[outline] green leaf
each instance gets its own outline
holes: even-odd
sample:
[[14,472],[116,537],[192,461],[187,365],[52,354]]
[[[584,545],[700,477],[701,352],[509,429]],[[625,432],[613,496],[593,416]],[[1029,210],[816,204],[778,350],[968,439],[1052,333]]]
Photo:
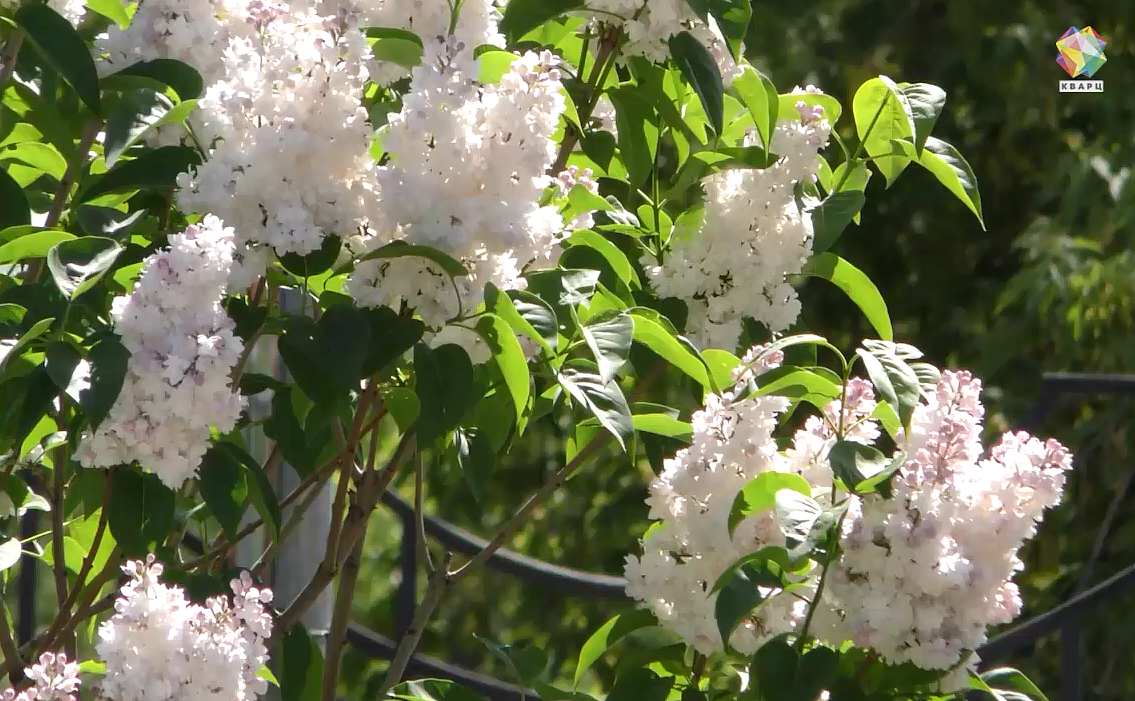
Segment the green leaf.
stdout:
[[892,328],[886,304],[878,290],[866,275],[845,260],[831,253],[821,253],[813,257],[805,268],[803,274],[827,280],[841,289],[859,308],[883,340],[893,340]]
[[274,541],[279,539],[282,522],[281,510],[273,488],[262,466],[245,451],[233,443],[223,441],[214,444],[211,450],[216,450],[228,455],[230,459],[240,464],[247,473],[246,481],[248,492],[248,496],[261,519],[268,527]]
[[106,674],[106,663],[95,660],[88,660],[79,664],[79,673],[100,676]]
[[710,375],[711,385],[711,391],[717,392],[733,385],[733,371],[743,366],[741,360],[731,353],[720,349],[706,349],[701,352],[702,357],[705,361]]
[[303,316],[289,316],[284,319],[282,332],[277,339],[277,347],[281,358],[299,387],[316,404],[333,405],[345,396],[346,388],[334,380],[331,374],[337,365],[337,360],[334,355],[327,355],[329,348],[331,353],[335,352],[327,340],[322,325],[309,317]]
[[91,429],[97,429],[109,413],[117,399],[122,387],[131,354],[121,343],[117,337],[108,337],[100,341],[89,350],[88,359],[91,365],[91,376],[90,385],[80,396],[80,404]]
[[0,231],[9,227],[30,224],[31,218],[30,207],[25,194],[21,185],[12,178],[4,169],[0,167]]
[[889,461],[877,448],[854,441],[838,440],[831,448],[828,455],[834,475],[851,491],[858,494],[862,493],[859,488],[865,481],[886,471]]
[[633,414],[632,419],[635,430],[640,432],[672,438],[688,443],[692,436],[692,428],[690,424],[679,420],[667,414],[655,413],[645,413],[643,414]]
[[28,3],[20,6],[14,17],[15,22],[24,29],[26,36],[53,69],[58,72],[75,91],[79,97],[95,115],[101,115],[100,87],[97,70],[91,53],[85,43],[71,23],[46,5],[38,3]]
[[703,21],[707,21],[707,15],[713,15],[735,61],[741,59],[742,43],[746,36],[752,14],[751,0],[687,0],[687,3]]
[[626,254],[613,243],[595,231],[589,230],[575,230],[568,239],[568,243],[572,246],[585,246],[598,252],[606,261],[619,279],[634,289],[641,288],[641,282]]
[[[609,91],[607,94],[615,108],[619,153],[628,174],[628,182],[633,187],[640,187],[646,182],[653,168],[655,151],[658,141],[658,133],[657,122],[652,102],[642,95],[637,87],[630,85],[623,85]],[[608,212],[608,217],[615,212]]]
[[626,441],[632,437],[634,429],[629,407],[620,387],[616,382],[604,382],[598,372],[597,366],[584,360],[574,359],[566,362],[557,375],[557,379],[562,387],[577,401],[581,403],[615,438],[625,451],[627,447]]
[[495,462],[495,456],[491,443],[485,434],[475,427],[458,427],[454,430],[454,443],[459,467],[472,495],[477,502],[481,502],[484,495],[485,487],[491,475]]
[[0,264],[11,263],[30,258],[46,257],[53,247],[62,242],[76,239],[74,235],[64,231],[52,229],[47,229],[26,234],[0,245]]
[[864,192],[860,190],[845,190],[829,194],[817,207],[810,211],[814,231],[813,250],[815,254],[823,253],[832,247],[845,229],[860,212],[865,202]]
[[185,146],[164,146],[144,151],[138,158],[119,162],[75,197],[75,204],[84,203],[106,194],[135,190],[168,190],[176,187],[176,179],[178,175],[200,165],[200,157],[194,148]]
[[762,375],[758,378],[759,388],[756,394],[760,396],[775,395],[803,399],[820,408],[841,396],[842,390],[839,384],[813,371],[788,367],[782,367]]
[[327,309],[319,319],[321,359],[327,377],[340,392],[354,391],[359,388],[367,358],[371,334],[371,329],[363,313],[351,304],[335,304]]
[[729,577],[717,593],[717,597],[714,603],[715,609],[715,618],[722,641],[728,648],[728,642],[733,632],[743,619],[749,616],[752,611],[765,601],[767,597],[758,587],[758,575],[750,566],[746,565],[730,571]]
[[637,308],[632,311],[634,326],[633,340],[649,348],[660,357],[709,390],[711,385],[706,365],[690,348],[679,341],[678,337],[660,323],[644,308]]
[[330,235],[323,238],[320,248],[305,255],[301,255],[291,252],[279,256],[280,262],[284,269],[301,278],[308,278],[323,274],[332,268],[339,256],[342,246],[341,237]]
[[148,78],[159,82],[171,88],[175,91],[182,102],[198,99],[202,94],[204,89],[203,80],[198,71],[184,62],[173,59],[159,58],[135,63],[113,74],[108,79],[117,76],[135,76]]
[[618,310],[603,313],[590,320],[580,328],[598,365],[600,378],[603,383],[611,382],[621,367],[627,362],[634,330],[634,322],[626,312]]
[[450,680],[426,678],[403,682],[394,687],[391,693],[392,697],[401,701],[485,701],[484,697],[476,693],[467,687]]
[[510,0],[506,7],[499,25],[500,31],[504,35],[510,45],[516,42],[524,35],[548,21],[563,15],[573,10],[581,9],[585,6],[583,0]]
[[899,83],[898,87],[903,98],[909,107],[912,116],[914,127],[914,143],[917,155],[921,155],[924,146],[936,122],[944,107],[947,95],[943,89],[935,85],[926,83]]
[[134,144],[155,124],[164,118],[173,106],[172,101],[163,94],[149,88],[138,88],[126,92],[111,106],[107,119],[104,147],[105,164],[109,168],[113,167],[121,155]]
[[924,168],[929,171],[952,193],[970,209],[977,217],[983,229],[985,229],[980,194],[976,177],[971,167],[953,145],[934,137],[928,137],[918,162]]
[[274,441],[285,461],[289,464],[302,476],[310,474],[315,466],[303,427],[295,413],[291,388],[275,390],[271,403],[272,411],[262,427],[267,438]]
[[69,343],[62,341],[54,341],[47,348],[45,366],[48,374],[59,389],[65,392],[77,402],[82,391],[89,387],[89,368],[87,373],[76,372],[82,359],[80,353]]
[[414,366],[416,373],[416,383],[415,391],[421,403],[421,409],[417,424],[418,437],[421,445],[427,444],[453,429],[475,404],[482,394],[474,378],[472,364],[466,352],[457,345],[447,344],[434,349],[420,343],[414,347]]
[[714,130],[717,135],[722,134],[724,117],[724,88],[720,72],[715,61],[707,48],[688,31],[684,31],[671,37],[668,43],[671,55],[685,79],[697,94]]
[[753,119],[761,140],[761,146],[766,148],[771,142],[771,136],[777,123],[779,108],[779,101],[776,89],[769,78],[747,64],[740,75],[734,78],[732,89],[739,97]]
[[91,10],[111,20],[121,29],[126,29],[130,22],[130,17],[127,13],[126,9],[120,0],[85,0],[86,6]]
[[22,553],[21,541],[17,537],[12,537],[0,544],[0,571],[6,570],[12,567],[18,563]]
[[101,237],[87,236],[80,238],[62,241],[54,246],[47,255],[47,263],[54,282],[61,292],[70,299],[76,298],[96,285],[99,281],[111,268],[123,249],[115,240]]
[[[434,264],[452,278],[467,276],[468,272],[463,264],[444,253],[431,247],[406,244],[401,241],[395,241],[368,253],[361,257],[358,262],[382,259],[391,259],[403,257],[414,257],[426,259]],[[338,273],[347,272],[347,269],[335,271]]]
[[578,685],[585,672],[615,644],[631,632],[657,624],[653,615],[648,609],[634,609],[625,613],[617,615],[607,621],[589,637],[580,650],[573,679],[573,688]]
[[375,60],[393,62],[406,68],[411,69],[421,64],[423,53],[423,47],[421,38],[413,32],[407,30],[384,27],[373,27],[367,29],[366,34],[371,47],[371,54]]
[[279,688],[282,701],[319,701],[321,697],[321,683],[324,661],[319,647],[302,624],[296,624],[284,634],[281,643],[279,667],[281,671]]
[[478,82],[488,85],[498,84],[503,76],[511,70],[511,65],[519,58],[516,54],[504,50],[490,49],[477,54],[478,69]]
[[991,688],[996,684],[997,688],[1012,690],[1023,694],[1036,701],[1049,701],[1046,697],[1027,676],[1017,669],[1009,667],[999,667],[981,673],[980,678]]
[[369,349],[363,369],[363,375],[369,377],[386,369],[396,362],[411,348],[420,341],[426,328],[422,322],[407,315],[402,317],[386,306],[375,309],[369,309],[364,312],[371,328]]
[[[485,304],[487,310],[501,318],[515,331],[523,334],[538,343],[549,355],[557,339],[554,313],[543,301],[526,292],[536,303],[531,303],[537,316],[531,320],[520,313],[516,305],[509,296],[503,293],[493,283],[487,283],[485,287]],[[532,321],[536,321],[545,329],[544,333],[538,332]],[[550,338],[545,336],[550,330]]]
[[198,488],[205,502],[231,543],[240,529],[242,519],[247,507],[249,496],[249,491],[245,476],[240,465],[230,453],[214,445],[206,452],[198,469]]
[[54,322],[54,318],[40,319],[26,332],[21,336],[17,342],[8,348],[3,356],[0,356],[0,369],[4,368],[10,360],[14,360],[22,355],[23,351],[34,341],[47,332]]
[[892,140],[913,141],[915,134],[914,118],[909,105],[894,82],[884,75],[867,81],[860,86],[853,97],[853,113],[858,135],[868,154],[885,177],[889,186],[907,166],[910,161],[909,157],[895,151],[891,144]]
[[675,681],[675,676],[660,676],[648,668],[631,668],[627,669],[619,674],[609,692],[605,701],[664,701],[668,698]]
[[811,488],[807,480],[797,474],[785,472],[768,471],[761,474],[746,484],[735,498],[728,519],[728,529],[731,536],[739,523],[750,516],[772,509],[776,506],[776,494],[782,490],[791,490],[808,497],[811,497]]
[[414,392],[408,389],[399,387],[389,387],[381,390],[383,402],[401,433],[408,432],[420,414],[421,404]]
[[796,109],[797,104],[801,102],[810,107],[821,107],[823,111],[823,118],[827,119],[831,125],[835,125],[842,113],[842,107],[837,99],[829,95],[821,93],[788,93],[779,96],[779,112],[783,115],[792,115],[798,117],[798,113]]
[[143,558],[162,544],[174,524],[175,508],[175,494],[153,473],[143,474],[134,469],[121,467],[113,472],[113,484],[108,512],[108,527],[126,558]]
[[525,410],[528,404],[530,395],[530,374],[524,352],[511,327],[500,317],[494,314],[487,314],[477,323],[477,329],[486,340],[492,351],[515,407],[518,426],[523,426]]
[[56,148],[49,143],[31,142],[25,142],[8,146],[0,151],[0,161],[7,160],[13,160],[38,172],[43,173],[58,181],[63,179],[67,165],[66,161]]

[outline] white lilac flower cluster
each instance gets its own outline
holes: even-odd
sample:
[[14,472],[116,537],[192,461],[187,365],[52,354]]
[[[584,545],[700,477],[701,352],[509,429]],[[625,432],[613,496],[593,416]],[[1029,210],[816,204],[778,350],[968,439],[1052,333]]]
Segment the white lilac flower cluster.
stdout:
[[[701,653],[708,654],[723,648],[715,617],[716,594],[710,591],[716,581],[734,561],[767,545],[785,545],[785,540],[771,511],[753,515],[738,524],[730,537],[728,526],[729,513],[738,494],[747,483],[766,471],[787,471],[787,460],[779,454],[773,434],[779,414],[790,405],[785,397],[768,396],[739,400],[733,392],[707,396],[705,407],[692,416],[692,444],[664,462],[663,470],[650,486],[649,517],[661,523],[642,540],[643,555],[626,557],[627,594],[648,606],[660,621]],[[757,614],[741,622],[729,641],[741,653],[754,653],[766,639],[791,628],[806,613],[805,602],[792,597],[772,597]],[[737,378],[744,382],[779,365],[783,355],[770,354]],[[760,348],[747,358],[753,360]]]
[[[786,330],[800,315],[800,301],[787,276],[799,273],[811,254],[813,232],[810,214],[802,211],[794,196],[795,184],[813,178],[817,153],[827,144],[831,127],[819,108],[798,102],[796,117],[779,121],[771,140],[771,151],[781,158],[766,169],[732,169],[713,174],[703,181],[706,192],[704,224],[695,232],[677,237],[662,266],[643,261],[658,293],[682,299],[688,304],[691,339],[703,347],[735,349],[741,334],[743,317],[751,317],[775,333]],[[759,143],[753,132],[745,140],[747,146]]]
[[79,664],[69,661],[65,653],[44,652],[39,658],[37,662],[24,670],[26,676],[33,684],[20,692],[12,688],[7,688],[0,692],[0,701],[76,701],[76,692],[80,684],[79,676]]
[[377,231],[357,244],[366,251],[397,241],[437,248],[464,264],[469,274],[452,281],[433,261],[410,257],[376,259],[358,263],[345,288],[362,306],[411,306],[432,330],[478,306],[486,282],[504,290],[524,288],[521,272],[525,265],[555,263],[564,226],[556,207],[538,204],[546,188],[554,183],[546,173],[555,158],[553,135],[565,106],[556,59],[550,52],[527,53],[518,58],[496,86],[476,83],[477,67],[472,48],[452,39],[427,43],[423,63],[413,70],[412,88],[382,134],[382,145],[392,159],[376,173],[383,205],[382,220],[371,222]]
[[[498,30],[499,12],[492,0],[464,0],[450,32],[453,12],[451,4],[440,0],[336,0],[358,17],[358,26],[388,28],[406,30],[414,33],[424,40],[447,35],[471,48],[487,45],[503,47],[506,42]],[[368,66],[372,80],[379,85],[388,85],[409,75],[411,70],[397,63],[372,58]]]
[[659,63],[664,62],[670,57],[669,40],[675,35],[688,31],[706,46],[717,65],[727,87],[740,73],[741,67],[733,58],[727,46],[713,26],[706,24],[692,10],[687,0],[588,0],[587,8],[594,12],[593,19],[620,24],[626,36],[626,42],[621,49],[620,60],[637,55]]
[[101,689],[106,697],[118,701],[172,701],[191,698],[201,701],[252,701],[266,692],[267,682],[256,675],[269,656],[265,643],[271,632],[272,619],[265,605],[272,601],[272,591],[255,587],[247,572],[230,582],[233,597],[221,596],[210,598],[202,606],[188,601],[182,588],[161,583],[162,566],[151,554],[146,561],[130,561],[121,568],[130,578],[115,603],[115,615],[99,627],[96,652],[107,666]]
[[1042,441],[1022,432],[1006,433],[983,460],[980,439],[984,410],[980,400],[981,382],[967,372],[945,372],[932,397],[915,410],[909,437],[900,444],[908,457],[893,482],[893,499],[872,496],[853,505],[847,521],[843,556],[829,576],[833,598],[856,604],[842,606],[843,636],[895,663],[908,661],[926,669],[945,669],[957,663],[963,651],[975,649],[985,642],[987,626],[1011,622],[1021,611],[1021,598],[1011,577],[1024,566],[1016,554],[1026,539],[1034,535],[1045,510],[1059,503],[1072,455],[1055,440]]
[[[832,567],[822,603],[816,609],[811,634],[837,645],[846,640],[873,650],[892,663],[910,662],[925,669],[950,669],[986,640],[986,627],[1011,621],[1020,611],[1021,601],[1012,577],[1022,566],[1016,552],[1034,532],[1045,510],[1059,503],[1071,456],[1056,440],[1043,442],[1024,433],[1006,434],[983,460],[980,439],[983,415],[979,381],[964,371],[944,372],[933,394],[915,409],[909,435],[900,434],[895,442],[906,458],[894,480],[891,500],[877,495],[851,500],[843,528],[843,555]],[[704,654],[723,649],[714,614],[716,597],[709,589],[731,563],[766,546],[785,544],[773,511],[748,516],[729,537],[728,518],[734,500],[745,484],[764,471],[790,471],[806,478],[817,501],[830,502],[833,477],[827,453],[842,425],[846,439],[869,444],[878,438],[879,428],[871,418],[877,402],[867,381],[851,380],[845,408],[835,400],[795,434],[791,447],[780,453],[771,434],[788,400],[771,396],[711,395],[692,419],[693,443],[670,459],[649,490],[650,517],[661,522],[642,540],[643,555],[627,557],[628,594],[650,608],[662,623]],[[775,595],[734,632],[729,642],[737,651],[749,654],[774,635],[798,631],[815,584],[816,571],[801,576],[799,596]],[[736,378],[743,383],[780,362],[774,354],[759,355],[759,348],[747,354],[744,362],[760,361]]]
[[169,237],[169,248],[148,257],[131,294],[115,299],[111,312],[116,332],[130,355],[123,387],[109,415],[93,434],[84,436],[76,456],[85,467],[102,467],[135,462],[157,474],[170,487],[176,489],[194,474],[208,446],[211,426],[224,433],[233,429],[239,417],[244,400],[229,387],[231,373],[243,350],[242,341],[234,335],[234,325],[221,305],[233,258],[234,232],[211,215],[181,233]]

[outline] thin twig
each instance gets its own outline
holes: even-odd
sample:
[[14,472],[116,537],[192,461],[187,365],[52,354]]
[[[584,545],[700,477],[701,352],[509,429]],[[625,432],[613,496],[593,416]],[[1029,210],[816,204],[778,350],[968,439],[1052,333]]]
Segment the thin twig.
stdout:
[[4,654],[5,666],[11,683],[15,683],[22,673],[23,661],[20,656],[7,619],[7,610],[0,610],[0,652]]
[[[59,615],[46,633],[21,648],[21,653],[32,646],[36,651],[34,657],[37,657],[47,650],[57,647],[58,641],[71,634],[81,621],[89,618],[93,613],[92,603],[105,584],[114,578],[118,570],[118,562],[122,552],[116,547],[100,572],[90,584],[84,588],[78,603],[78,610],[70,616]],[[110,597],[112,606],[114,597]]]
[[379,699],[386,698],[393,687],[399,683],[414,653],[434,610],[447,590],[454,580],[448,571],[451,554],[447,551],[443,556],[442,561],[431,577],[425,594],[417,609],[410,625],[402,637],[388,669],[384,681],[377,694]]
[[580,122],[579,129],[566,129],[556,160],[548,172],[554,176],[563,171],[572,152],[581,135],[578,131],[585,128],[598,101],[600,93],[597,88],[606,77],[614,61],[614,51],[618,43],[620,32],[617,28],[611,28],[600,41],[596,51],[595,60],[587,85],[588,93],[587,101],[578,112]]
[[109,507],[111,498],[113,481],[109,473],[105,480],[103,505],[100,514],[100,518],[88,553],[82,562],[75,586],[70,592],[60,609],[59,615],[69,615],[71,608],[78,598],[83,585],[89,574],[97,555],[108,524]]
[[610,439],[610,434],[604,432],[594,438],[569,462],[523,504],[509,521],[505,523],[486,546],[463,565],[451,574],[450,580],[455,582],[489,560],[493,554],[507,543],[526,521],[530,514],[566,482],[568,478]]
[[414,476],[415,484],[414,504],[415,516],[415,544],[417,561],[422,564],[428,576],[432,576],[434,572],[434,567],[429,551],[425,529],[423,470],[423,460],[420,452],[416,459]]
[[[55,450],[53,468],[53,486],[51,496],[51,504],[53,563],[53,571],[57,602],[60,608],[59,615],[66,616],[68,611],[67,603],[69,599],[64,539],[64,493],[66,482],[66,469],[70,459],[68,442],[65,442]],[[60,430],[65,430],[68,408],[66,393],[59,395],[59,412],[57,423]],[[76,587],[81,586],[81,582],[77,582]],[[108,477],[107,484],[111,483]]]

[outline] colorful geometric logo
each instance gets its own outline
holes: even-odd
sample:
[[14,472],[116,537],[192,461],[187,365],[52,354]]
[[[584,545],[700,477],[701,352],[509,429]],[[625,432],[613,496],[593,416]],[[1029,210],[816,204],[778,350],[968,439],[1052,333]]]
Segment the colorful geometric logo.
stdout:
[[1070,27],[1056,43],[1059,53],[1056,59],[1057,63],[1073,78],[1084,76],[1090,78],[1101,68],[1106,61],[1103,51],[1107,43],[1090,26],[1083,29]]

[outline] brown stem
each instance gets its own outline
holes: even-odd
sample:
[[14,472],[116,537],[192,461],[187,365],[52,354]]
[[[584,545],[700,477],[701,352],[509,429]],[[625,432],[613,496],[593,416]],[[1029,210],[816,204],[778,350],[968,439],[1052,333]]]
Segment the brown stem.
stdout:
[[385,698],[394,686],[400,682],[429,621],[435,609],[446,591],[452,584],[454,579],[448,572],[450,553],[446,551],[440,564],[431,577],[425,594],[417,609],[410,625],[400,640],[399,645],[389,667],[384,681],[377,694],[378,698]]
[[[621,30],[611,27],[601,40],[596,52],[595,59],[587,84],[588,98],[582,109],[578,110],[580,122],[578,126],[581,131],[590,119],[598,100],[599,93],[596,89],[609,72],[614,61],[613,53],[618,43]],[[554,176],[563,171],[580,135],[575,128],[566,130],[556,160],[548,172]]]
[[359,574],[362,551],[365,539],[365,526],[364,536],[357,541],[344,561],[341,572],[326,647],[322,685],[322,701],[335,701],[341,655],[350,618],[352,601]]
[[[401,465],[416,449],[416,441],[413,433],[406,433],[402,438],[393,456],[381,472],[368,472],[362,476],[356,500],[349,510],[341,532],[340,543],[345,546],[341,552],[349,552],[361,538],[369,516]],[[310,607],[336,575],[341,563],[325,556],[316,573],[296,598],[280,615],[274,628],[269,648],[282,631],[289,629]]]

